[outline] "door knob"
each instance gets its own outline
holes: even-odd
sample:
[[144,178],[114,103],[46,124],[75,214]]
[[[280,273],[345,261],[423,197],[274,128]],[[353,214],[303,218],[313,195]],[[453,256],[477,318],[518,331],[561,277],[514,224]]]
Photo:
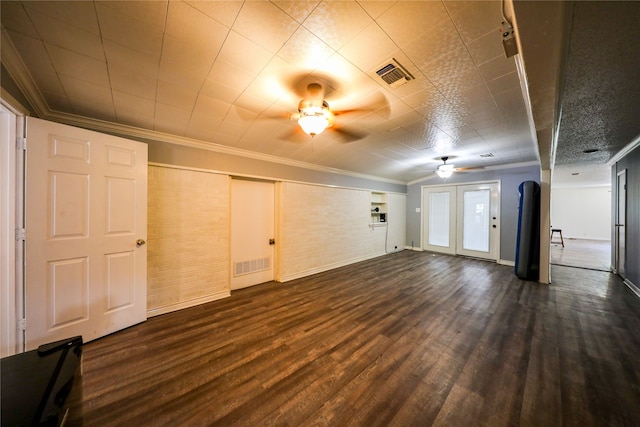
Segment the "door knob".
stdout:
[[147,243],[146,242],[146,241],[142,239],[137,239],[136,241],[136,245],[139,247]]
[[269,239],[269,245],[275,245],[275,239]]

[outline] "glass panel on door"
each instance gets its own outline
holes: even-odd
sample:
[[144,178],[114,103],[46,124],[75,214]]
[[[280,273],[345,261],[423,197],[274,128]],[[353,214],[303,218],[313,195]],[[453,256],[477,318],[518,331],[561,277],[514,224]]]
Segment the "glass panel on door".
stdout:
[[429,193],[429,210],[428,214],[429,222],[429,226],[428,241],[429,245],[435,246],[450,247],[449,234],[450,223],[449,219],[450,215],[450,192]]
[[489,188],[471,191],[464,191],[463,202],[463,213],[464,217],[463,224],[463,249],[468,250],[485,252],[489,252],[490,192]]

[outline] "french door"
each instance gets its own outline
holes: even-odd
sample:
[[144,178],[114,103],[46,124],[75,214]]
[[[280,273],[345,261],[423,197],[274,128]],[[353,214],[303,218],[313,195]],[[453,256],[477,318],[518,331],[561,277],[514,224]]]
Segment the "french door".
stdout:
[[497,261],[499,256],[499,184],[495,182],[464,185],[427,187],[423,187],[423,249],[429,251],[475,257]]

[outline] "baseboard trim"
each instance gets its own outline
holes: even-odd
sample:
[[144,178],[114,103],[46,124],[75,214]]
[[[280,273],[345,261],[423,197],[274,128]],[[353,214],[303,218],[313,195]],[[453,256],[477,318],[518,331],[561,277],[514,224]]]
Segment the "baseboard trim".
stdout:
[[497,264],[508,266],[515,267],[515,261],[499,259],[498,261],[497,259]]
[[223,290],[225,291],[220,291],[213,294],[198,298],[167,305],[147,310],[147,318],[154,317],[160,315],[169,313],[175,311],[196,306],[228,297],[231,295],[229,290]]
[[383,252],[377,253],[367,257],[361,257],[353,258],[348,260],[326,265],[321,266],[311,269],[280,277],[278,281],[282,282],[282,283],[301,278],[320,273],[352,264],[374,258],[386,255],[388,255]]
[[629,280],[627,279],[623,279],[624,284],[639,298],[640,298],[640,288]]
[[411,250],[420,252],[424,250],[423,249],[418,247],[405,246],[406,251],[407,250]]

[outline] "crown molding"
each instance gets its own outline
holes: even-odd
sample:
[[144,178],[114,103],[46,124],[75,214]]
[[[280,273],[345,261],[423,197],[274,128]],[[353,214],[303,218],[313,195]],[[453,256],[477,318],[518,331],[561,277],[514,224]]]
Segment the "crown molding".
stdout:
[[612,166],[640,145],[640,134],[638,136],[617,153],[605,164],[610,167]]
[[270,155],[191,138],[149,130],[77,115],[50,110],[43,118],[61,123],[128,138],[150,141],[154,141],[200,149],[235,156],[247,158],[295,167],[376,181],[397,184],[406,185],[405,181],[397,180],[354,172]]
[[5,28],[2,28],[0,37],[2,49],[0,49],[1,61],[7,71],[29,103],[29,107],[33,109],[33,113],[38,117],[42,117],[49,111],[49,107],[40,91],[34,82],[28,69],[22,60]]

